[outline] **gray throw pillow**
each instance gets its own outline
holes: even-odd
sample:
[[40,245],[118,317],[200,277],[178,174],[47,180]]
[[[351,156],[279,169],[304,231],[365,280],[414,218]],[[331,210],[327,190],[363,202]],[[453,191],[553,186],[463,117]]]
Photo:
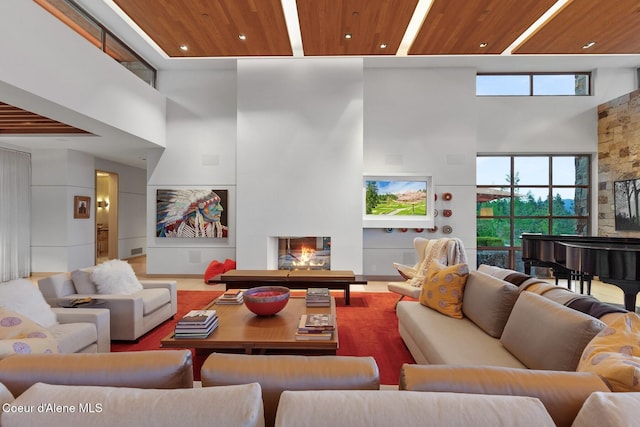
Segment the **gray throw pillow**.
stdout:
[[89,268],[75,270],[71,272],[71,279],[78,294],[89,294],[87,295],[97,294],[97,289],[95,284],[91,278],[91,274],[95,267]]
[[505,327],[500,340],[504,347],[530,369],[570,371],[575,371],[583,351],[587,344],[605,327],[604,323],[595,318],[564,306],[531,292],[525,291],[520,294]]
[[510,314],[518,296],[518,287],[512,284],[497,278],[481,272],[475,271],[469,275],[464,291],[462,309],[464,316],[468,318],[485,332],[493,337],[498,338],[501,336]]

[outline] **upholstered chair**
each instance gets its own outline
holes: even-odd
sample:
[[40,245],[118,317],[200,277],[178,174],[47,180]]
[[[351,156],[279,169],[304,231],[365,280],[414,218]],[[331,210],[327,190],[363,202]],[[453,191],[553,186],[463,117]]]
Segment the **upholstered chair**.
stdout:
[[[114,286],[106,286],[107,283],[96,283],[96,270],[107,263],[103,263],[99,267],[76,270],[70,273],[61,273],[39,280],[38,285],[46,300],[51,306],[55,306],[62,302],[78,298],[89,297],[105,302],[99,307],[108,309],[110,313],[111,339],[116,340],[134,341],[157,326],[174,316],[177,311],[177,282],[172,280],[136,280],[133,270],[123,273],[116,269],[113,274],[119,276]],[[133,284],[128,288],[123,285],[124,281]],[[113,259],[110,263],[114,261],[125,262]]]
[[400,295],[398,301],[402,300],[406,296],[413,298],[418,299],[421,291],[424,272],[428,267],[431,261],[437,261],[441,264],[446,265],[453,265],[467,262],[467,258],[463,243],[459,238],[426,239],[421,237],[416,237],[413,242],[416,254],[417,262],[412,266],[404,265],[396,262],[392,263],[405,282],[396,282],[388,284],[388,290]]

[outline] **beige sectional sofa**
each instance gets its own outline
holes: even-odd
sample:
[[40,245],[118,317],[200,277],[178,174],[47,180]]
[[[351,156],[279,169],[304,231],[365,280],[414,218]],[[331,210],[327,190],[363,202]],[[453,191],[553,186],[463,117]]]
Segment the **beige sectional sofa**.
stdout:
[[[601,303],[592,297],[573,293],[569,290],[514,271],[482,265],[477,270],[469,273],[462,297],[462,318],[450,317],[417,301],[400,301],[396,307],[400,334],[418,364],[403,366],[399,389],[411,391],[530,396],[541,400],[557,426],[570,426],[583,407],[584,402],[595,393],[636,394],[640,376],[640,364],[637,357],[640,344],[634,339],[640,327],[639,317],[619,307]],[[582,415],[581,424],[587,420]]]
[[[0,423],[3,427],[20,426],[102,426],[125,425],[156,426],[257,426],[273,425],[282,427],[367,426],[494,426],[498,425],[541,426],[567,425],[581,426],[633,425],[640,415],[640,393],[619,393],[597,392],[584,395],[590,387],[598,388],[591,378],[582,382],[552,374],[541,381],[528,381],[527,389],[536,384],[541,396],[520,395],[520,385],[512,380],[510,370],[485,372],[485,376],[471,375],[478,382],[512,384],[512,396],[474,390],[420,391],[431,383],[447,383],[451,381],[444,372],[445,366],[404,365],[401,390],[377,390],[377,368],[371,358],[223,355],[212,355],[202,368],[203,388],[193,387],[191,352],[187,350],[158,350],[140,352],[96,354],[14,355],[0,361]],[[267,405],[274,405],[274,419],[267,417]],[[438,368],[439,373],[423,371],[430,368]],[[543,400],[551,399],[553,406]],[[571,410],[562,409],[569,404]]]
[[478,271],[472,271],[467,278],[462,301],[462,319],[446,316],[415,301],[400,301],[396,307],[400,334],[417,363],[425,364],[472,365],[575,371],[583,350],[592,338],[605,327],[605,322],[558,303],[575,296],[571,291],[532,278],[518,286],[494,276],[500,272],[494,267],[479,266]]
[[526,396],[535,398],[540,400],[557,426],[570,426],[587,398],[594,392],[611,392],[607,386],[599,376],[591,373],[585,373],[486,366],[461,365],[457,366],[443,365],[425,365],[405,364],[401,371],[399,389],[409,391],[493,395]]
[[152,351],[70,354],[15,354],[0,360],[0,381],[16,398],[37,382],[60,385],[75,385],[125,387],[168,389],[177,388],[192,388],[194,384],[192,355],[190,350],[158,350]]
[[321,389],[342,390],[376,390],[380,389],[379,369],[373,357],[325,356],[275,355],[252,355],[213,353],[204,362],[201,369],[202,386],[206,387],[259,383],[262,389],[265,422],[267,426],[273,426],[281,393],[286,390],[317,390]]

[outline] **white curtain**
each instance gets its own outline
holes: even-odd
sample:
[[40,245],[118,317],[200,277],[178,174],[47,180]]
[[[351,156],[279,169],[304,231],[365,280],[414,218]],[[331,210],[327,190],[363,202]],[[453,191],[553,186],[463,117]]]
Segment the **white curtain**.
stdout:
[[0,148],[0,282],[29,276],[31,271],[30,240],[31,171],[31,154]]

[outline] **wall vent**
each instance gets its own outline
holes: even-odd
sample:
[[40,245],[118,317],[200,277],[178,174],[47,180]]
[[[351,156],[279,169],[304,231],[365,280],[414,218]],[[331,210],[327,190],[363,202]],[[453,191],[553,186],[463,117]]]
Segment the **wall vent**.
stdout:
[[141,248],[133,248],[135,249],[131,249],[131,255],[138,255],[143,253],[143,249]]

